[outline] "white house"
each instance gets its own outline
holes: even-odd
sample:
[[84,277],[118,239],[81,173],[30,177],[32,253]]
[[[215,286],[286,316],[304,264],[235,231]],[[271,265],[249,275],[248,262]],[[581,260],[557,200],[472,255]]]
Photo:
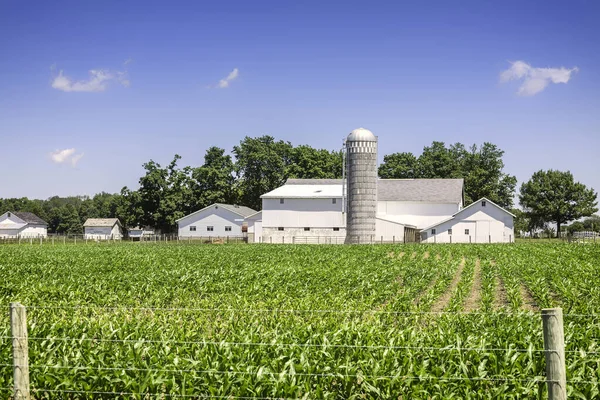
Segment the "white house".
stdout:
[[450,217],[426,227],[421,232],[421,241],[427,243],[510,243],[514,241],[514,215],[486,198],[482,198],[454,214]]
[[36,215],[29,212],[6,212],[0,216],[0,238],[47,238],[47,223]]
[[[313,238],[327,238],[323,242],[342,243],[346,233],[346,218],[343,208],[343,185],[341,179],[289,179],[286,184],[261,196],[263,205],[261,225],[263,237],[257,241],[276,243],[294,243],[316,242]],[[377,208],[375,241],[394,242],[412,242],[418,240],[419,230],[434,223],[451,217],[463,207],[463,179],[379,179],[377,183]]]
[[84,229],[84,239],[101,240],[122,240],[123,235],[121,222],[116,218],[88,218],[83,225]]
[[177,220],[178,226],[178,234],[180,238],[241,237],[246,233],[247,226],[244,221],[246,217],[256,214],[256,210],[244,206],[216,203],[211,205]]

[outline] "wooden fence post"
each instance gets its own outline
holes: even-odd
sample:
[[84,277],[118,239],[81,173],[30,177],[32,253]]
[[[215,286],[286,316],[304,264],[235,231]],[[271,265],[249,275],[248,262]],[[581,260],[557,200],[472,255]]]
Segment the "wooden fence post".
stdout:
[[28,357],[27,325],[26,316],[26,308],[19,303],[10,303],[10,315],[13,356],[14,390],[14,400],[30,400],[29,374]]
[[566,371],[564,341],[563,314],[561,308],[542,309],[543,336],[546,366],[546,372],[549,400],[567,400],[566,381]]

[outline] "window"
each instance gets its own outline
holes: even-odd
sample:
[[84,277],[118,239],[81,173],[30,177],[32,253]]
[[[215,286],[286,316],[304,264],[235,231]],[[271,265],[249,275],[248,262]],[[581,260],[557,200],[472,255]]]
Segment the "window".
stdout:
[[337,203],[337,199],[335,198],[332,199],[332,204],[336,204]]
[[196,230],[196,226],[191,226],[190,225],[189,230],[195,232]]
[[214,231],[214,227],[212,226],[207,226],[207,231],[211,232]]
[[225,226],[225,230],[226,232],[230,232],[232,231],[232,227],[230,226]]
[[452,235],[452,229],[448,229],[448,235]]
[[284,204],[284,200],[282,197],[280,200],[280,204]]
[[340,230],[340,228],[339,227],[335,227],[334,226],[333,231],[337,231],[336,232]]
[[284,231],[284,227],[278,227],[278,231]]
[[486,207],[486,201],[482,201],[482,207]]
[[8,218],[12,217],[11,216],[11,213],[9,213],[11,212],[7,213]]
[[431,232],[432,235],[435,235],[436,233],[436,229],[432,229]]
[[310,227],[306,227],[305,226],[304,231],[310,231]]
[[470,233],[469,229],[465,229],[465,235],[469,235]]

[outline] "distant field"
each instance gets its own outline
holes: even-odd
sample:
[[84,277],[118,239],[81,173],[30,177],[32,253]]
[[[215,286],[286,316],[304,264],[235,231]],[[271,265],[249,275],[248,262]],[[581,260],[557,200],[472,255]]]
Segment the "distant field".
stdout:
[[[539,308],[557,306],[564,308],[569,395],[578,398],[600,397],[600,246],[567,244],[326,246],[308,245],[206,245],[127,243],[74,245],[0,245],[0,298],[6,311],[13,300],[28,306],[31,381],[35,398],[319,398],[331,399],[536,398],[545,391],[543,345]],[[4,390],[0,397],[7,398],[12,384],[11,347],[8,311],[0,315],[0,385]]]

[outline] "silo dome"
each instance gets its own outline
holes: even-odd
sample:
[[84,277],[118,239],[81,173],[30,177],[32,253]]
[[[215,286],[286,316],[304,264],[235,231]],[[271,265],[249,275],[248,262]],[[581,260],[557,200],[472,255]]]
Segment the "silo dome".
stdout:
[[377,140],[376,136],[369,130],[364,128],[359,128],[354,130],[348,135],[347,140],[348,141],[359,141],[372,142],[376,142]]

